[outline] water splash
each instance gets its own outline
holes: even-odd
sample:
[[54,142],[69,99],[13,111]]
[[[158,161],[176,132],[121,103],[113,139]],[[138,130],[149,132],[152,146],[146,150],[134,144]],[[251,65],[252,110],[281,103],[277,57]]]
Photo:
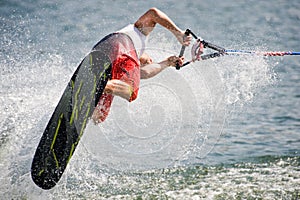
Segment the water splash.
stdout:
[[[218,141],[230,112],[232,112],[233,106],[247,104],[253,101],[256,94],[275,81],[274,76],[273,65],[267,62],[264,58],[256,56],[225,56],[223,57],[194,63],[178,71],[170,68],[151,80],[142,81],[139,97],[136,101],[129,104],[119,99],[115,99],[110,115],[106,122],[97,127],[89,126],[86,137],[83,141],[91,153],[97,157],[99,163],[123,170],[128,170],[156,168],[196,163],[204,159]],[[156,62],[178,53],[169,49],[176,49],[176,43],[166,42],[172,40],[162,33],[150,43],[147,53],[151,55]]]
[[223,58],[216,61],[216,65],[217,65],[222,78],[222,81],[224,85],[226,97],[225,98],[226,103],[230,105],[241,105],[245,104],[250,103],[254,100],[255,95],[259,93],[262,89],[276,82],[276,74],[273,70],[275,65],[273,63],[269,63],[265,58],[257,56],[228,56]]
[[[238,170],[236,166],[228,169],[221,166],[213,167],[196,167],[191,170],[184,168],[169,170],[169,166],[186,165],[199,162],[196,156],[205,156],[208,150],[201,148],[206,141],[213,138],[212,145],[220,137],[220,127],[213,127],[224,123],[227,112],[231,109],[230,105],[242,105],[253,101],[259,91],[273,82],[277,76],[272,70],[275,64],[271,63],[260,57],[224,57],[191,65],[180,71],[170,70],[166,71],[151,82],[145,83],[139,102],[131,105],[121,102],[120,107],[125,107],[131,117],[138,115],[140,119],[134,123],[132,128],[125,124],[134,120],[123,121],[120,127],[133,130],[128,132],[136,138],[135,127],[150,128],[142,134],[144,138],[151,138],[144,149],[132,141],[125,151],[120,148],[123,144],[117,143],[118,150],[122,150],[123,154],[119,157],[108,149],[97,154],[101,149],[97,148],[90,150],[97,145],[97,140],[101,140],[98,130],[93,133],[87,131],[86,135],[92,137],[80,143],[62,180],[55,189],[48,193],[40,190],[34,186],[30,179],[30,167],[32,156],[47,122],[74,68],[73,60],[80,61],[76,57],[78,51],[68,54],[68,59],[65,58],[63,44],[55,46],[44,32],[35,33],[28,27],[36,25],[34,18],[28,17],[15,16],[10,19],[0,18],[1,33],[3,38],[0,43],[4,48],[0,50],[1,77],[0,102],[0,136],[1,184],[0,191],[4,193],[2,197],[37,199],[41,197],[47,199],[82,198],[103,198],[178,197],[187,196],[192,198],[198,196],[213,197],[231,197],[237,195],[264,197],[285,194],[292,197],[298,194],[293,188],[297,186],[295,182],[281,181],[287,176],[294,180],[298,180],[298,174],[292,163],[286,162],[285,166],[275,164],[265,170],[279,175],[277,180],[275,176],[262,180],[256,177],[262,174],[244,175],[252,170],[259,170],[262,165],[250,165],[244,170]],[[162,33],[153,42],[153,48],[159,49],[154,55],[157,60],[163,59],[170,54],[177,55],[181,45],[172,45],[178,42]],[[258,192],[258,186],[249,191],[245,180],[260,186],[268,185],[270,180],[274,184],[278,183],[276,191],[267,189]],[[120,173],[111,169],[113,167],[120,169],[144,169],[149,166],[163,169],[136,173]],[[159,91],[154,95],[161,95],[162,102],[152,102],[160,98],[149,96],[150,88]],[[152,154],[168,147],[169,151],[164,151],[162,155]],[[158,138],[158,131],[162,129],[164,134],[159,134],[163,140],[153,140]],[[245,183],[245,186],[237,193],[231,193]],[[208,134],[214,128],[219,128],[212,135]],[[216,76],[220,77],[220,82],[210,78]],[[133,154],[146,158],[129,157]],[[40,48],[41,42],[49,48]],[[106,137],[116,136],[107,132]],[[160,125],[156,131],[153,125]],[[212,122],[216,115],[219,120]],[[40,78],[42,74],[46,74],[46,78]],[[155,160],[151,160],[155,155],[159,155]],[[108,25],[110,21],[101,20]],[[78,50],[82,53],[87,52],[83,49]],[[225,98],[219,103],[220,96]],[[157,47],[157,41],[163,42]],[[170,147],[170,143],[177,144]],[[85,27],[83,33],[89,28]]]

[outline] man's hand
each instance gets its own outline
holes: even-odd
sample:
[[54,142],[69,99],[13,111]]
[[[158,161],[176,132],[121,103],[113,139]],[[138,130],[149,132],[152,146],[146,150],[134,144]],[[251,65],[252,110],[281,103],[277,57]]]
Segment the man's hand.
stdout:
[[184,46],[189,46],[192,40],[192,36],[190,35],[186,35],[184,31],[179,31],[181,32],[175,33],[175,35],[177,39],[180,43],[181,44]]
[[174,66],[174,67],[178,64],[180,66],[182,66],[184,62],[184,57],[173,56],[169,56],[171,57],[167,58],[167,65],[170,66]]

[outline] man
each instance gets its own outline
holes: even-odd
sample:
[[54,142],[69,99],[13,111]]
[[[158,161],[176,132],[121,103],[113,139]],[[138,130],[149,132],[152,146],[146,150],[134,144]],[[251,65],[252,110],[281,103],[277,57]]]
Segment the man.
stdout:
[[129,25],[117,32],[107,36],[98,43],[94,48],[96,50],[99,48],[104,49],[108,54],[112,62],[112,68],[111,79],[108,81],[106,86],[97,106],[96,107],[92,117],[95,123],[103,122],[107,116],[114,96],[119,96],[129,101],[130,102],[136,99],[138,92],[140,79],[145,79],[153,77],[169,66],[176,66],[177,62],[180,66],[183,64],[184,58],[182,57],[172,56],[158,63],[153,63],[152,59],[146,54],[144,52],[147,42],[148,37],[157,23],[169,30],[177,39],[181,44],[187,46],[191,43],[192,36],[186,36],[182,30],[178,28],[172,20],[164,13],[156,8],[151,8],[134,23]]

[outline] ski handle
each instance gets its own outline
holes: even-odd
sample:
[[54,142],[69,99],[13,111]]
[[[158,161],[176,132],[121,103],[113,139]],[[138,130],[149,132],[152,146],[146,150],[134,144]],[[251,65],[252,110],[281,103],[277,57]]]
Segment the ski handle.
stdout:
[[[217,57],[220,56],[226,52],[226,49],[222,47],[218,46],[203,40],[202,38],[198,38],[190,29],[186,29],[185,34],[187,37],[190,33],[196,40],[198,40],[203,44],[204,48],[210,48],[219,52],[215,53],[214,53],[203,56],[201,56],[201,59],[204,60],[211,58]],[[179,55],[179,57],[182,57],[184,53],[185,49],[186,46],[182,45]],[[176,69],[178,70],[182,67],[187,65],[191,63],[191,61],[185,63],[181,66],[179,66],[178,62],[176,65]]]
[[[185,49],[186,46],[182,45],[179,55],[179,57],[182,57],[184,53]],[[186,29],[185,34],[185,36],[187,36],[192,32],[188,29]],[[180,63],[176,62],[176,69],[179,70],[180,68],[179,64]]]
[[[238,50],[226,49],[222,47],[218,46],[203,40],[202,38],[198,38],[190,29],[186,29],[185,34],[186,35],[188,36],[190,34],[197,40],[201,42],[203,44],[204,48],[210,48],[217,51],[217,52],[205,55],[201,55],[201,60],[206,60],[212,58],[219,57],[225,55],[246,55],[244,54],[253,55],[272,56],[276,56],[295,55],[299,55],[300,57],[300,52],[295,52],[291,51],[287,52],[281,51],[272,51],[266,52],[252,51]],[[177,62],[176,69],[178,70],[182,67],[183,67],[195,61],[189,61],[180,66]],[[185,46],[183,45],[180,52],[179,57],[182,57],[184,53],[185,49]]]

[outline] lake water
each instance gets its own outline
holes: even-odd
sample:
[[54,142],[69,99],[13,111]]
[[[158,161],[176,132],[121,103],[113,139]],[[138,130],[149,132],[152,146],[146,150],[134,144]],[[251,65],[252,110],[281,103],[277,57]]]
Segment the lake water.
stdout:
[[[168,69],[152,79],[142,81],[138,99],[130,104],[116,97],[107,121],[99,126],[89,124],[61,180],[55,188],[45,192],[32,182],[30,175],[31,161],[43,131],[72,74],[80,62],[95,44],[106,35],[132,23],[150,7],[156,7],[162,10],[182,29],[189,28],[197,35],[224,48],[263,51],[299,51],[300,13],[300,2],[296,0],[286,1],[200,1],[188,2],[171,0],[142,2],[129,0],[125,2],[115,1],[34,1],[0,0],[0,7],[0,182],[0,199],[184,199],[300,199],[300,56],[273,57],[249,56],[225,56],[191,64],[180,70]],[[157,61],[179,53],[181,47],[171,34],[158,26],[150,37],[147,52]],[[189,60],[190,48],[186,48],[185,57]]]

